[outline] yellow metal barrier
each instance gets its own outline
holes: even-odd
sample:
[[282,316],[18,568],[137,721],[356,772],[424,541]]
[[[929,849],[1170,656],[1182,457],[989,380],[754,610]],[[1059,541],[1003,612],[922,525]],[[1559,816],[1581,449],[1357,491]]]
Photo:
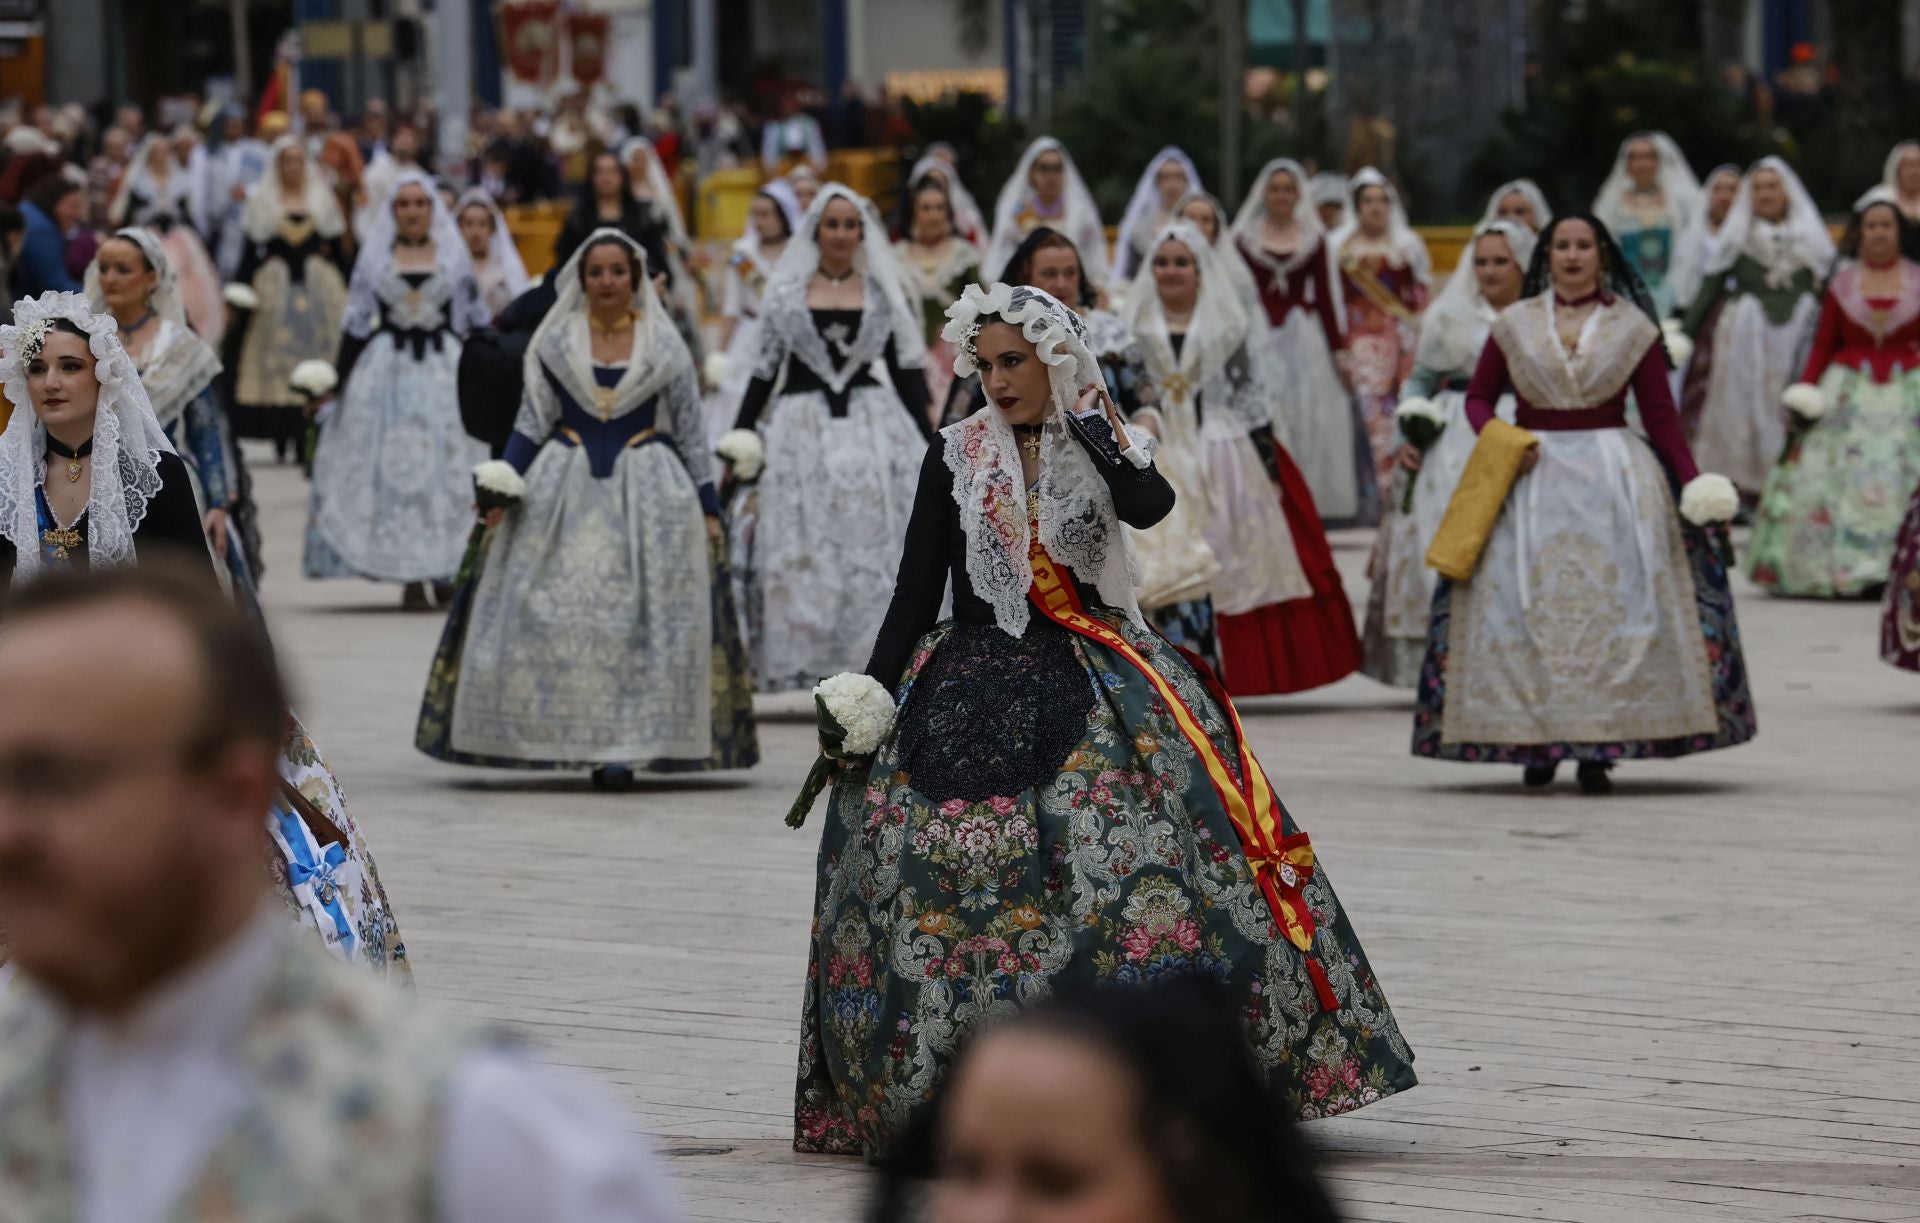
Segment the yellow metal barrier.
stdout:
[[573,207],[571,200],[554,200],[534,204],[509,206],[504,211],[509,230],[530,275],[537,279],[552,267],[555,244]]

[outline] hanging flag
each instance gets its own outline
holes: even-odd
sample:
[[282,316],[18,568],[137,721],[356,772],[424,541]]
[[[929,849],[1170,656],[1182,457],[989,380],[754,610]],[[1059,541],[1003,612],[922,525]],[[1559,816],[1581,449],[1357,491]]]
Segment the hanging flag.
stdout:
[[543,85],[550,83],[557,73],[559,45],[559,0],[502,0],[497,9],[502,27],[502,44],[508,68],[515,79],[527,83]]
[[575,12],[568,15],[568,42],[572,78],[583,86],[590,87],[600,81],[604,75],[611,31],[611,18],[605,14]]

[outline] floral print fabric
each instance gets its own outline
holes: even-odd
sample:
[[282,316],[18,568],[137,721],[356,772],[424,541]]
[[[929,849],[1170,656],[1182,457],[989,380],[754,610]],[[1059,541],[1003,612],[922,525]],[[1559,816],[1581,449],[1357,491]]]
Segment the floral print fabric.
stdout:
[[[801,1151],[879,1154],[936,1092],[952,1057],[974,1025],[1069,984],[1140,984],[1191,971],[1217,976],[1242,1000],[1252,1054],[1292,1116],[1317,1118],[1349,1111],[1415,1084],[1410,1052],[1323,871],[1316,869],[1304,892],[1317,924],[1314,952],[1341,1004],[1336,1012],[1321,1011],[1303,957],[1280,932],[1251,874],[1227,813],[1151,681],[1107,649],[1048,623],[1033,630],[1065,634],[1079,664],[1073,692],[1061,692],[1054,714],[1078,722],[1082,733],[1047,781],[1015,794],[932,802],[904,768],[899,727],[863,771],[844,773],[829,799],[820,853],[814,935],[806,985],[794,1144]],[[1098,612],[1171,682],[1234,769],[1240,765],[1230,726],[1193,671],[1164,640],[1109,611]],[[915,716],[912,692],[939,651],[1011,649],[992,633],[957,634],[945,624],[923,638],[898,693],[907,720]],[[1283,811],[1284,834],[1299,830]]]

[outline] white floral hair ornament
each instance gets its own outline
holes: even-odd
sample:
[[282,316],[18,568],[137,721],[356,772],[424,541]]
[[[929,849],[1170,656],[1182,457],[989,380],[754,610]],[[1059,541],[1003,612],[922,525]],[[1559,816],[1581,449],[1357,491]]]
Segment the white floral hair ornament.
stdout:
[[89,566],[130,564],[135,558],[134,533],[146,515],[147,505],[164,484],[158,470],[159,456],[175,452],[154,415],[148,395],[117,334],[117,326],[111,314],[95,313],[82,294],[50,292],[14,304],[15,323],[0,329],[0,385],[16,408],[0,440],[0,535],[15,544],[17,579],[32,578],[43,566],[35,491],[43,478],[47,435],[31,406],[27,369],[58,321],[66,320],[86,335],[99,388],[92,442],[92,478],[87,509]]
[[[1087,375],[1086,381],[1099,380],[1098,364],[1087,346],[1085,329],[1078,316],[1042,289],[996,283],[990,289],[971,284],[946,312],[948,323],[943,327],[942,338],[955,345],[954,372],[962,377],[981,371],[985,364],[977,350],[977,339],[986,320],[992,319],[1016,326],[1035,347],[1036,356],[1048,366],[1058,402],[1060,379],[1054,374],[1067,366],[1070,372]],[[1073,402],[1083,381],[1072,378],[1071,393],[1061,406]]]

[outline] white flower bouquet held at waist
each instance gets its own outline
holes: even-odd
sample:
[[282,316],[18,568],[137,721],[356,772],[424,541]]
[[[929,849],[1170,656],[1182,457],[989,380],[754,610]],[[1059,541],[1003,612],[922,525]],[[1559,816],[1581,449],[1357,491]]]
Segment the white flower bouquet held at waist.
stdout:
[[1688,364],[1694,351],[1695,344],[1684,332],[1682,323],[1677,319],[1669,318],[1661,322],[1661,331],[1667,354],[1675,370],[1684,370]]
[[330,362],[319,359],[307,359],[296,364],[289,377],[289,383],[292,388],[310,400],[322,398],[336,389],[339,380],[337,370]]
[[1811,425],[1825,416],[1830,406],[1825,394],[1819,386],[1804,382],[1796,382],[1786,388],[1782,395],[1782,403],[1801,426]]
[[733,480],[737,483],[750,483],[756,479],[764,468],[764,446],[757,432],[747,429],[732,429],[723,434],[716,444],[715,453],[726,465]]
[[259,298],[257,292],[249,285],[238,282],[232,282],[225,285],[222,292],[224,302],[233,309],[241,311],[252,311],[259,307]]
[[483,517],[494,510],[508,510],[520,505],[525,493],[525,479],[510,463],[496,459],[478,463],[473,472],[473,479],[476,507]]
[[1703,527],[1725,523],[1732,520],[1740,509],[1740,499],[1736,488],[1727,477],[1714,473],[1702,473],[1690,480],[1682,490],[1679,505],[1680,514],[1690,523]]
[[[1415,396],[1401,401],[1395,409],[1394,420],[1401,435],[1424,456],[1445,430],[1446,420],[1439,406],[1431,399]],[[1416,482],[1412,472],[1408,472],[1400,510],[1403,515],[1411,511]]]
[[789,827],[800,828],[820,793],[825,790],[841,766],[873,755],[892,728],[895,712],[894,696],[880,682],[862,673],[842,673],[821,681],[814,690],[821,753],[804,781],[801,792],[785,817]]

